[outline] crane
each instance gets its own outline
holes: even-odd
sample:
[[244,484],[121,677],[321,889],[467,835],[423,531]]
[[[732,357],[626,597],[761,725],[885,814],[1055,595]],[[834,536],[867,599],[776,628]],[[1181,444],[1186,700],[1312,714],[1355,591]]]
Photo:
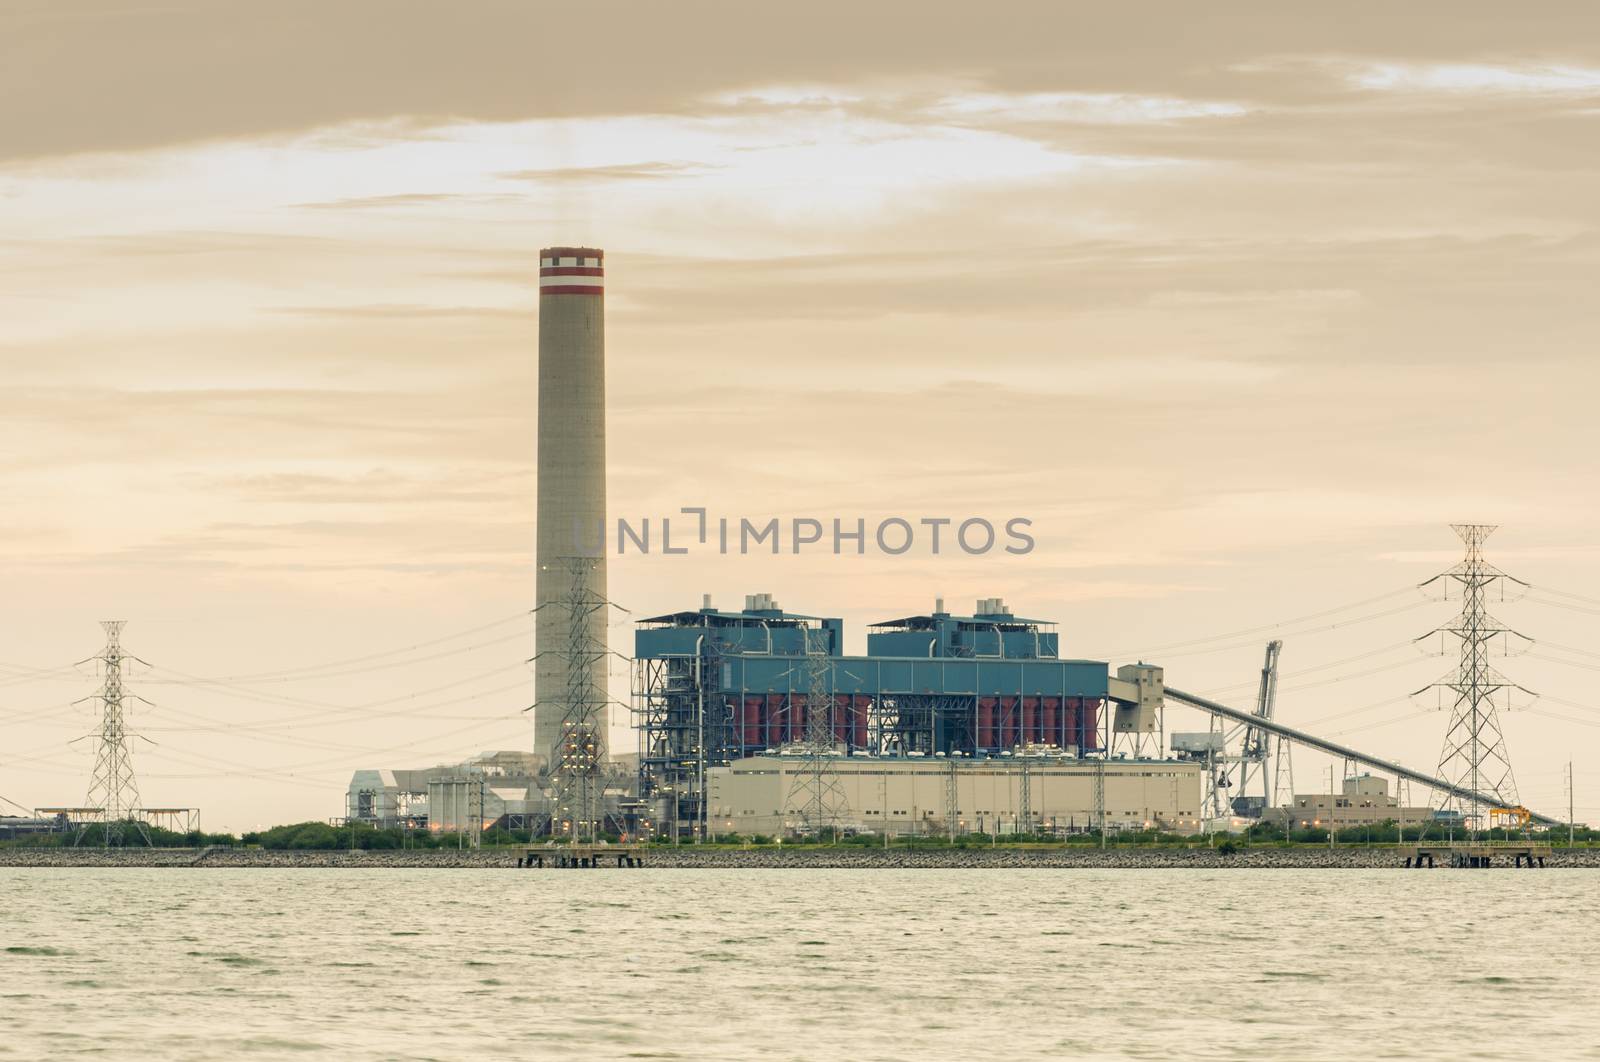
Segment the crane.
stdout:
[[[1272,734],[1253,724],[1245,724],[1238,760],[1240,764],[1238,790],[1231,804],[1235,814],[1257,817],[1272,804],[1274,795],[1269,764],[1272,757]],[[1274,714],[1278,676],[1278,663],[1283,644],[1281,640],[1271,640],[1266,645],[1264,664],[1261,668],[1255,717],[1271,722]],[[1259,798],[1251,795],[1252,787],[1259,790]],[[1280,757],[1285,743],[1279,743]]]

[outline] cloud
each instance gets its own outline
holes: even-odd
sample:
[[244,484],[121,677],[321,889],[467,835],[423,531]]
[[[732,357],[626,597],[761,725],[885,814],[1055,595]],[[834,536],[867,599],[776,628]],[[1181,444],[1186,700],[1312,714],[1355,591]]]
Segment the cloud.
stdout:
[[[1371,8],[1383,18],[1236,3],[1213,5],[1202,14],[1176,0],[1113,13],[1037,0],[1013,0],[992,18],[973,20],[970,5],[952,0],[890,0],[865,8],[845,0],[820,0],[802,9],[687,0],[670,5],[529,5],[518,0],[463,0],[444,18],[426,4],[359,0],[334,5],[298,0],[242,9],[186,0],[153,6],[134,0],[90,0],[67,9],[51,0],[15,0],[0,39],[0,157],[15,159],[82,152],[129,151],[188,142],[281,135],[345,125],[399,120],[417,126],[632,114],[692,114],[716,97],[743,98],[765,106],[815,105],[819,85],[827,105],[850,100],[849,82],[959,80],[990,92],[1140,95],[1182,99],[1231,98],[1238,66],[1272,56],[1330,54],[1422,65],[1477,55],[1526,53],[1558,40],[1575,70],[1595,65],[1593,13],[1581,7],[1543,11],[1535,20],[1486,1],[1453,5],[1448,20],[1427,9]],[[1268,76],[1255,79],[1258,91],[1300,91]],[[592,49],[571,42],[604,42],[606,62],[597,69]]]
[[207,476],[200,482],[205,490],[224,491],[251,502],[292,503],[296,505],[395,506],[415,506],[423,499],[430,508],[438,505],[516,502],[523,502],[533,490],[532,471],[490,472],[470,466],[444,467],[422,474],[378,468],[351,474],[335,474],[323,472],[269,472]]
[[508,318],[527,322],[531,312],[526,308],[483,306],[434,306],[414,304],[375,304],[351,306],[285,306],[265,307],[264,312],[296,316],[341,319],[413,320],[418,319],[473,319]]
[[508,194],[499,195],[443,193],[405,193],[396,194],[347,198],[322,202],[313,202],[294,204],[297,208],[315,210],[355,210],[400,209],[412,207],[428,207],[463,203],[477,205],[514,202],[519,201],[521,197]]
[[1248,113],[1248,108],[1235,103],[1200,101],[1171,98],[1103,93],[976,93],[944,97],[927,110],[935,118],[961,121],[1046,122],[1068,122],[1117,125],[1171,122],[1184,119],[1234,117]]
[[702,164],[657,161],[625,164],[534,169],[507,172],[497,175],[504,179],[546,184],[570,182],[585,183],[616,181],[658,180],[704,173],[709,168]]
[[1365,90],[1497,95],[1542,95],[1592,97],[1600,96],[1600,67],[1530,64],[1511,66],[1478,64],[1353,63],[1345,75],[1351,83]]

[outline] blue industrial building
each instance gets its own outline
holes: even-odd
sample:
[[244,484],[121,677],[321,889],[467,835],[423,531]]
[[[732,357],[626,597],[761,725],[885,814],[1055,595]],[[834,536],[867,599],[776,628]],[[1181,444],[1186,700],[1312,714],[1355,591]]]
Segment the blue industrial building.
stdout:
[[1115,731],[1154,729],[1138,711],[1137,685],[1111,675],[1106,662],[1060,659],[1058,636],[1050,622],[1013,616],[1000,599],[983,599],[970,616],[951,615],[940,604],[933,612],[875,623],[869,630],[865,657],[843,654],[843,620],[785,612],[767,595],[753,595],[742,612],[724,612],[710,606],[641,620],[635,633],[635,695],[641,736],[641,797],[671,797],[692,820],[707,769],[804,741],[812,701],[823,711],[835,754],[852,756],[1007,757],[1021,753],[1078,758],[1104,750]]

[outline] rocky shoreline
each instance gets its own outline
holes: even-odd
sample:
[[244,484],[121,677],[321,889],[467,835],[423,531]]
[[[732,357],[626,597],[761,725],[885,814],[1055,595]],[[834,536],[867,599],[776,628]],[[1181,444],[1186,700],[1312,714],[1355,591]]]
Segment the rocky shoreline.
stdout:
[[[1242,848],[1228,855],[1211,848],[1131,849],[1060,848],[1048,849],[986,848],[949,849],[801,848],[706,849],[684,846],[648,848],[643,855],[645,868],[756,869],[1309,869],[1402,869],[1405,855],[1391,847],[1297,848]],[[481,850],[274,851],[255,848],[214,848],[202,849],[108,850],[94,849],[0,848],[0,868],[126,867],[131,868],[359,868],[516,869],[520,853],[513,849]],[[1600,868],[1600,849],[1557,849],[1546,865],[1553,868]],[[1511,870],[1509,856],[1502,865]]]

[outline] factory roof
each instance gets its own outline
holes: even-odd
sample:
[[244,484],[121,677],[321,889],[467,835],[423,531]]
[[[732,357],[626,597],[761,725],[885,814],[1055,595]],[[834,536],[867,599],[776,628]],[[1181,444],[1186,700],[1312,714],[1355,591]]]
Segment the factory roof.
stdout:
[[875,622],[867,626],[876,628],[887,627],[907,628],[912,630],[935,629],[940,621],[953,621],[957,623],[981,626],[986,628],[1017,629],[1033,627],[1054,627],[1054,621],[1019,617],[1009,614],[983,614],[971,616],[959,616],[946,613],[932,613]]
[[764,610],[729,612],[713,609],[683,610],[682,611],[641,619],[638,623],[656,623],[683,626],[727,626],[758,622],[825,622],[826,617],[799,614],[777,610]]

